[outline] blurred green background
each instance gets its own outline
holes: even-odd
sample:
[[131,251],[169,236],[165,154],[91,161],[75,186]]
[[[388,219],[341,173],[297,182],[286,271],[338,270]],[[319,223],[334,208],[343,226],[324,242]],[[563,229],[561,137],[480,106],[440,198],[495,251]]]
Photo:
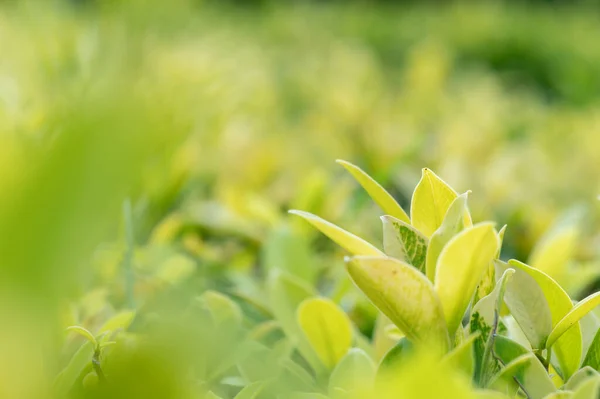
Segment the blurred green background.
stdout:
[[[431,168],[459,191],[473,190],[470,201],[474,219],[509,224],[502,256],[527,260],[539,239],[568,224],[572,234],[555,276],[576,296],[595,290],[600,234],[597,196],[600,192],[600,9],[592,2],[308,2],[118,1],[3,1],[0,10],[0,267],[3,327],[0,337],[0,397],[48,397],[55,376],[69,365],[82,340],[64,334],[64,327],[76,324],[94,330],[123,309],[138,310],[132,329],[140,331],[156,317],[178,324],[188,316],[178,314],[193,298],[210,288],[231,295],[253,321],[268,319],[272,313],[263,285],[270,270],[284,270],[342,304],[366,336],[372,332],[375,312],[349,283],[343,272],[343,254],[319,234],[287,216],[286,209],[297,208],[315,213],[381,245],[379,210],[333,160],[342,158],[361,166],[388,189],[407,210],[422,167]],[[178,366],[170,367],[170,361],[191,362],[185,348],[197,341],[181,336],[178,345],[142,350],[124,361],[133,377],[126,397],[198,397],[183,389]],[[190,331],[173,327],[162,338]],[[136,385],[136,375],[152,387]],[[73,381],[76,386],[84,375],[76,374]]]

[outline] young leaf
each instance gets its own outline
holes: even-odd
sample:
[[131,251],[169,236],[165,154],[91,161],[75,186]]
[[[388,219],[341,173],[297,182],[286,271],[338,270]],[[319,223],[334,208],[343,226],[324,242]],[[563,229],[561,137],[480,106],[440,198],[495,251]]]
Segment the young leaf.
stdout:
[[431,340],[445,348],[448,344],[449,339],[441,304],[430,281],[414,267],[404,262],[392,258],[376,257],[355,257],[347,259],[347,270],[355,283],[371,301],[377,307],[410,339],[417,342],[427,341]]
[[357,397],[368,397],[369,393],[373,386],[376,370],[376,366],[370,357],[362,350],[355,348],[349,350],[347,354],[342,358],[333,371],[330,377],[328,390],[331,397],[335,397],[338,389],[354,395],[363,395]]
[[426,236],[429,237],[440,227],[448,209],[453,201],[457,197],[457,193],[431,170],[424,168],[422,171],[422,176],[413,193],[411,204],[411,221],[412,225]]
[[238,304],[225,295],[218,292],[209,290],[203,293],[200,298],[210,313],[214,322],[218,326],[225,326],[236,329],[240,327],[242,322],[242,312]]
[[377,182],[359,167],[349,162],[342,160],[337,160],[336,162],[344,167],[357,181],[365,190],[369,195],[385,213],[405,222],[410,224],[410,219],[406,213],[389,193]]
[[436,265],[440,254],[445,245],[456,235],[466,227],[471,227],[471,225],[465,225],[465,215],[470,214],[467,205],[468,196],[470,191],[462,194],[455,199],[450,206],[446,214],[440,227],[432,235],[427,249],[426,260],[426,273],[428,278],[432,281],[434,281]]
[[343,248],[352,254],[358,256],[383,256],[384,254],[374,246],[361,238],[317,216],[304,211],[290,210],[289,213],[297,215],[303,218]]
[[[520,325],[521,329],[534,349],[544,348],[546,340],[552,329],[552,316],[550,308],[543,291],[535,279],[524,271],[519,269],[515,269],[514,276],[507,285],[506,293],[504,299],[507,306],[515,320]],[[508,267],[504,262],[496,261],[495,263],[499,273],[504,272]]]
[[120,330],[127,330],[133,321],[135,317],[135,311],[123,311],[118,313],[105,322],[99,330],[97,334],[101,334],[107,332],[114,332]]
[[[496,285],[495,262],[491,262],[488,266],[481,279],[478,285],[477,290],[475,296],[474,303],[476,303],[482,298],[490,294]],[[499,230],[498,234],[499,246],[495,258],[499,259],[504,237],[505,232],[507,225],[505,225]]]
[[349,319],[345,312],[329,299],[323,298],[310,298],[302,302],[298,308],[297,313],[298,322],[305,336],[325,366],[330,369],[334,367],[338,362],[346,353],[350,347],[352,342],[352,327]]
[[428,239],[413,227],[409,224],[390,216],[381,216],[383,227],[383,238],[384,250],[387,255],[394,258],[405,261],[423,272],[425,271],[425,260],[427,251]]
[[67,331],[72,332],[74,332],[84,337],[96,347],[98,346],[96,339],[92,333],[83,327],[79,326],[71,326],[67,328]]
[[[544,273],[525,264],[516,260],[512,260],[508,263],[517,269],[523,270],[536,280],[542,290],[547,301],[552,315],[552,329],[570,312],[573,307],[571,300],[567,293],[550,277]],[[569,378],[578,368],[581,360],[582,348],[582,337],[579,325],[575,324],[569,329],[556,341],[552,347],[565,380]]]
[[571,311],[558,322],[548,338],[546,345],[549,348],[567,331],[577,323],[582,318],[594,308],[600,304],[600,292],[591,295],[581,301],[571,309]]
[[450,335],[454,334],[461,321],[484,270],[493,259],[497,251],[498,245],[498,239],[492,223],[481,223],[458,234],[445,246],[439,257],[436,268],[435,289],[440,299],[442,304]]

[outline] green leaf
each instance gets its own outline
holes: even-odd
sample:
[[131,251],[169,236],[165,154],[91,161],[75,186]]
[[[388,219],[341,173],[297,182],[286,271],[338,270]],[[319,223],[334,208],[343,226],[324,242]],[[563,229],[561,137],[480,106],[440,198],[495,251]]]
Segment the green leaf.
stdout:
[[[475,296],[474,303],[476,303],[482,298],[490,294],[494,288],[496,284],[495,262],[491,262],[488,266],[481,279],[477,288]],[[507,225],[504,225],[498,233],[498,237],[499,243],[498,250],[496,254],[495,259],[499,259],[505,233]]]
[[462,319],[479,281],[485,269],[495,256],[498,246],[498,239],[492,223],[482,223],[464,230],[456,236],[446,245],[441,253],[437,263],[435,281],[435,289],[440,299],[442,304],[450,335],[454,334]]
[[558,391],[553,393],[552,393],[544,397],[544,399],[572,399],[573,393],[574,392]]
[[[541,288],[548,303],[552,316],[552,329],[570,312],[573,307],[573,303],[567,293],[550,277],[544,273],[525,264],[516,260],[512,260],[508,263],[514,267],[524,271],[534,278]],[[581,360],[582,350],[582,337],[579,325],[576,324],[563,334],[554,344],[552,348],[556,356],[560,370],[563,373],[563,377],[566,381],[578,368]]]
[[514,275],[515,269],[507,269],[503,273],[498,283],[492,292],[488,295],[482,298],[473,308],[470,324],[470,330],[473,334],[478,333],[477,339],[474,343],[475,359],[475,372],[474,377],[480,386],[485,386],[493,374],[498,371],[500,365],[492,355],[495,337],[498,327],[500,312],[509,279]]
[[209,290],[203,293],[200,297],[200,299],[204,304],[211,315],[212,319],[217,326],[226,326],[230,328],[240,328],[242,321],[242,312],[238,304],[225,295],[218,292]]
[[290,210],[289,213],[297,215],[303,218],[347,251],[354,255],[373,256],[383,256],[384,254],[374,246],[361,238],[319,217],[307,212],[295,210]]
[[118,313],[105,322],[99,330],[97,334],[101,334],[107,332],[114,332],[120,330],[127,330],[133,321],[136,315],[135,311],[123,311]]
[[530,353],[526,353],[514,359],[500,372],[495,380],[490,385],[502,389],[504,384],[511,385],[513,379],[518,381],[519,384],[525,392],[528,398],[533,399],[542,399],[548,395],[556,391],[555,387],[543,366],[534,354]]
[[373,303],[379,309],[410,339],[416,342],[431,341],[446,348],[449,341],[441,303],[430,281],[414,267],[404,262],[392,258],[378,257],[355,257],[347,259],[347,269],[354,282]]
[[376,371],[376,367],[372,359],[361,349],[353,348],[342,358],[330,376],[328,389],[330,397],[336,397],[336,393],[339,390],[356,395],[363,395],[357,397],[367,397],[373,386]]
[[431,170],[424,168],[422,171],[422,176],[413,193],[411,204],[411,221],[412,225],[426,236],[429,237],[440,227],[448,209],[457,196],[457,193]]
[[394,258],[405,261],[418,269],[422,272],[425,272],[425,263],[427,251],[428,239],[413,227],[406,223],[393,217],[385,215],[381,217],[383,225],[383,238],[384,250],[387,255]]
[[573,391],[577,390],[579,386],[580,386],[586,381],[591,378],[598,378],[600,375],[598,372],[591,367],[587,366],[584,366],[571,376],[567,382],[562,389]]
[[450,206],[446,214],[440,227],[432,235],[427,249],[426,262],[426,273],[428,278],[432,281],[434,281],[436,266],[439,256],[444,247],[453,237],[459,233],[466,227],[471,227],[471,225],[465,226],[465,216],[469,214],[467,203],[469,191],[462,194],[455,199]]
[[94,347],[97,347],[97,343],[96,339],[92,333],[83,327],[79,326],[71,326],[67,328],[67,331],[72,332],[74,332],[82,336],[94,345]]
[[263,389],[264,387],[264,383],[262,382],[254,382],[244,387],[235,397],[235,399],[255,399],[260,393]]
[[316,373],[325,372],[325,369],[310,345],[297,322],[296,313],[296,309],[305,299],[316,296],[314,290],[304,282],[290,275],[278,270],[275,270],[270,273],[267,283],[267,291],[271,308],[276,320],[280,323],[281,327],[290,341],[295,345],[311,366]]
[[600,304],[600,291],[587,297],[575,305],[568,314],[561,319],[556,325],[548,338],[546,345],[549,348],[567,331],[594,308]]
[[314,282],[316,276],[318,272],[318,262],[315,262],[313,253],[308,242],[304,236],[295,232],[287,225],[282,225],[275,228],[271,231],[262,247],[262,256],[264,268],[268,270],[279,268],[289,273],[310,283]]
[[357,181],[365,190],[369,195],[385,213],[405,222],[410,224],[410,218],[391,195],[377,182],[359,167],[349,162],[342,160],[337,160],[336,162],[344,167]]
[[533,399],[542,398],[551,393],[557,390],[544,367],[535,355],[514,341],[500,335],[496,339],[494,348],[496,356],[506,365],[489,385],[506,389],[506,385],[511,386],[513,378],[519,382],[520,386],[524,388],[529,398]]
[[350,348],[352,341],[352,328],[351,323],[346,313],[330,300],[325,298],[310,298],[302,302],[297,311],[298,322],[306,337],[319,358],[327,368],[332,369]]
[[[544,348],[546,340],[552,329],[552,316],[550,308],[543,291],[535,279],[524,271],[517,268],[512,279],[508,282],[504,300],[513,317],[522,330],[534,349],[539,349]],[[496,261],[496,267],[500,273],[504,272],[507,268],[506,262]]]
[[600,328],[596,333],[592,342],[588,350],[584,360],[582,364],[584,366],[589,366],[593,368],[598,371],[600,371]]
[[442,358],[442,362],[446,363],[453,368],[465,372],[470,378],[473,377],[475,369],[474,344],[476,340],[481,334],[477,332],[468,337],[458,346],[448,353]]
[[94,344],[90,341],[86,341],[71,358],[68,364],[58,375],[54,383],[55,390],[59,396],[57,397],[64,397],[79,377],[85,368],[91,365],[92,358],[94,354]]
[[390,349],[382,358],[378,368],[378,374],[383,373],[389,370],[392,370],[397,367],[405,361],[407,361],[414,352],[414,346],[408,338],[404,337],[399,340],[397,344]]
[[586,381],[579,386],[577,390],[573,394],[572,399],[597,399],[599,394],[600,386],[600,378],[591,378]]

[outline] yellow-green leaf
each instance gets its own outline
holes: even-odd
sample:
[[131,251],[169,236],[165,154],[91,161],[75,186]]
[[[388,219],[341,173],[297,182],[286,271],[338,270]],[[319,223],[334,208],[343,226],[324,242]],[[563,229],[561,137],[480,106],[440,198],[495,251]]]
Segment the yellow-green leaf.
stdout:
[[440,227],[432,235],[427,249],[426,262],[426,274],[431,281],[434,280],[437,261],[442,250],[447,243],[456,235],[466,227],[472,227],[469,225],[465,225],[465,215],[469,214],[467,203],[469,192],[466,192],[457,197],[450,206],[446,214]]
[[442,362],[446,362],[450,366],[455,369],[461,370],[465,372],[467,376],[472,377],[475,371],[474,344],[476,339],[481,335],[478,331],[468,337],[458,346],[443,357]]
[[598,329],[588,350],[584,360],[582,366],[589,366],[593,368],[598,371],[600,371],[600,329]]
[[67,331],[72,332],[74,332],[84,337],[85,338],[94,345],[94,347],[98,345],[96,339],[91,332],[83,327],[79,326],[71,326],[67,328]]
[[99,330],[97,334],[101,334],[109,331],[113,332],[121,329],[126,330],[131,324],[135,316],[135,311],[123,311],[118,313],[105,322]]
[[[549,276],[541,271],[516,260],[510,260],[509,263],[512,267],[525,271],[536,280],[542,290],[547,301],[552,315],[552,329],[570,312],[573,307],[573,303],[567,293]],[[579,367],[582,353],[582,337],[581,330],[578,324],[576,324],[564,333],[554,344],[552,349],[561,371],[565,380],[569,378]]]
[[[544,348],[547,338],[552,330],[552,315],[551,310],[543,290],[535,279],[523,270],[516,268],[513,277],[507,284],[504,300],[512,315],[534,349],[540,349]],[[499,273],[502,273],[509,268],[503,261],[496,261],[495,263]]]
[[439,344],[443,348],[447,347],[449,340],[441,304],[430,281],[414,267],[400,260],[384,257],[355,257],[347,259],[347,269],[354,282],[365,294],[408,338],[415,342],[432,341]]
[[498,239],[492,223],[481,223],[471,228],[464,230],[449,241],[440,254],[436,268],[435,289],[442,303],[450,335],[454,334],[459,325],[482,275],[489,263],[493,260],[498,248]]
[[440,227],[448,209],[458,194],[431,170],[424,168],[421,179],[417,185],[413,194],[411,204],[411,224],[429,238],[439,227]]
[[255,399],[260,393],[264,387],[264,382],[257,381],[246,386],[236,395],[234,399]]
[[529,265],[542,271],[551,277],[560,281],[564,278],[567,272],[568,263],[574,255],[579,237],[579,230],[577,224],[570,223],[566,225],[560,224],[549,231],[538,243],[534,248],[529,259]]
[[342,358],[332,373],[329,380],[328,390],[331,397],[335,398],[337,390],[341,390],[355,397],[368,397],[373,385],[376,371],[376,367],[372,359],[362,350],[357,348],[353,348]]
[[381,217],[383,224],[383,238],[384,250],[387,255],[409,263],[424,273],[428,242],[428,238],[423,235],[412,226],[396,218],[387,215]]
[[349,162],[342,160],[337,160],[336,162],[344,167],[357,181],[365,190],[369,195],[385,213],[405,222],[410,224],[410,218],[391,195],[377,182],[359,167]]
[[289,213],[297,215],[303,218],[347,251],[354,255],[375,256],[382,256],[385,254],[371,244],[359,237],[317,216],[307,212],[296,210],[290,210]]
[[567,331],[594,308],[600,304],[600,292],[591,295],[581,301],[565,316],[556,325],[549,336],[546,346],[550,347]]
[[324,298],[311,298],[302,302],[297,311],[297,316],[300,327],[316,353],[325,366],[332,369],[351,347],[352,339],[352,327],[349,319],[345,312],[338,307],[335,303],[328,299]]
[[600,390],[600,378],[595,377],[589,379],[580,385],[577,390],[573,394],[572,399],[598,399],[598,394]]

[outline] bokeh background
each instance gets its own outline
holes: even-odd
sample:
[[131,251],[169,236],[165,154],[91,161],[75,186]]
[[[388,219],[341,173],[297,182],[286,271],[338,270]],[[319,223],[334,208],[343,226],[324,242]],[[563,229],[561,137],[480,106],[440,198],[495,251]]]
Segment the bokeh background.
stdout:
[[136,309],[132,331],[141,331],[155,319],[167,320],[155,335],[177,344],[141,349],[123,361],[129,376],[123,397],[191,397],[181,371],[199,345],[186,329],[172,326],[192,323],[179,310],[209,288],[230,295],[253,321],[268,320],[273,311],[263,287],[270,272],[281,269],[342,304],[366,337],[373,333],[374,311],[349,283],[343,272],[343,254],[330,242],[285,212],[291,207],[311,211],[381,245],[379,210],[334,160],[340,158],[358,164],[383,184],[407,210],[422,167],[430,167],[458,191],[473,190],[469,199],[474,218],[508,225],[502,257],[530,260],[543,237],[564,249],[551,270],[575,298],[595,290],[599,258],[600,126],[600,8],[592,2],[531,2],[253,1],[167,1],[0,1],[0,287],[1,328],[0,397],[48,397],[57,374],[71,365],[76,371],[64,390],[76,395],[88,358],[79,369],[71,364],[82,339],[64,334],[64,327],[78,324],[95,331],[115,314]]

